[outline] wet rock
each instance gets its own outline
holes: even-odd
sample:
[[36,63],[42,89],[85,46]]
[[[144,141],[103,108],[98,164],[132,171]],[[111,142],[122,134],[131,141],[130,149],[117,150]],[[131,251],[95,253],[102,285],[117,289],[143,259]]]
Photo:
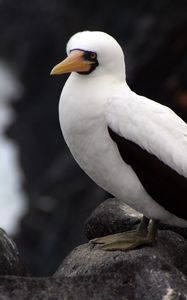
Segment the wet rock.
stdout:
[[[85,222],[85,232],[86,236],[89,240],[98,237],[104,236],[110,234],[121,232],[133,229],[137,226],[141,219],[142,215],[128,206],[120,203],[118,199],[114,198],[110,198],[105,201],[99,205]],[[183,228],[164,224],[160,224],[158,228],[165,230],[171,230],[181,235],[187,239],[187,228]]]
[[16,245],[13,241],[13,240],[9,238],[5,231],[2,229],[0,229],[0,276],[5,275],[12,275],[25,276],[26,274],[26,270],[20,259],[18,251]]
[[[99,245],[94,245],[90,243],[82,245],[73,250],[70,254],[64,261],[55,274],[56,278],[60,277],[75,278],[81,277],[89,281],[90,276],[97,276],[97,284],[88,285],[87,294],[92,295],[89,299],[176,299],[187,299],[187,259],[186,255],[187,247],[187,243],[184,238],[176,233],[169,231],[160,231],[157,245],[153,247],[145,247],[131,251],[105,251],[99,248]],[[98,298],[93,295],[102,289],[102,297]],[[110,294],[111,290],[112,283],[112,294]]]

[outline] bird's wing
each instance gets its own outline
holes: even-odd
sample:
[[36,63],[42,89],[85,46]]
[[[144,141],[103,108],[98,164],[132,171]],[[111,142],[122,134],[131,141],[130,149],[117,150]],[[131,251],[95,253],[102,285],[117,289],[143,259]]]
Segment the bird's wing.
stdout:
[[168,211],[181,218],[187,220],[187,203],[186,199],[187,191],[187,161],[186,157],[187,147],[187,125],[173,111],[166,107],[148,99],[137,95],[133,93],[128,94],[109,99],[106,108],[106,119],[110,136],[117,145],[121,157],[126,163],[130,165],[138,177],[144,188],[153,199]]
[[157,103],[151,100],[133,93],[126,95],[121,95],[108,99],[106,111],[106,118],[108,127],[114,132],[127,140],[135,143],[143,149],[157,157],[160,160],[181,175],[187,177],[187,124],[170,109],[167,107]]

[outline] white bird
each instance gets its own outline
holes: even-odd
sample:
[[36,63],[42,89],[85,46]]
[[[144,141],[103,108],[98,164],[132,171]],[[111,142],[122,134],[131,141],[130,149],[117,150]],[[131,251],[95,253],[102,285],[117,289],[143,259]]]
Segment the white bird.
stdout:
[[143,218],[138,230],[131,232],[125,232],[96,239],[92,242],[101,244],[105,250],[125,249],[131,249],[143,244],[152,244],[156,236],[158,221],[187,228],[187,124],[171,110],[167,107],[135,93],[130,89],[126,82],[124,55],[120,46],[114,38],[104,32],[94,31],[83,31],[72,36],[67,45],[67,58],[52,69],[51,74],[71,73],[61,93],[59,108],[59,115],[62,132],[65,140],[73,156],[80,166],[97,184],[123,202],[143,214]]

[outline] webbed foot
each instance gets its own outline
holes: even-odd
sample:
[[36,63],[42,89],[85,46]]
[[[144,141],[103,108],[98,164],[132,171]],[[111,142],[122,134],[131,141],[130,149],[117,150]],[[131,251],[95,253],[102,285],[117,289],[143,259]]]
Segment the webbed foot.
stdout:
[[151,220],[150,223],[149,230],[148,227],[149,223],[149,219],[145,217],[144,216],[137,230],[128,231],[114,234],[98,238],[91,240],[92,243],[97,244],[101,244],[102,249],[111,251],[114,250],[131,250],[143,245],[153,245],[155,242],[156,235],[158,226],[158,222],[154,220]]

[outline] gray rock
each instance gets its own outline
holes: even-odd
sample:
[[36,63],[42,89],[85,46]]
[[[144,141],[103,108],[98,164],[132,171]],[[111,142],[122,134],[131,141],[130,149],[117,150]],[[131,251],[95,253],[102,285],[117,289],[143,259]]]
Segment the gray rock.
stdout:
[[85,223],[85,229],[84,227],[86,237],[90,240],[94,238],[104,236],[110,234],[132,229],[137,226],[140,221],[142,215],[137,212],[125,204],[123,209],[121,204],[118,199],[114,198],[109,198],[99,205],[92,213]]
[[[86,299],[148,299],[159,299],[187,299],[187,243],[184,238],[176,233],[169,231],[160,231],[157,245],[153,247],[144,247],[136,250],[124,252],[120,251],[107,252],[99,248],[99,245],[94,245],[90,243],[82,245],[73,250],[70,254],[64,261],[55,274],[56,278],[61,277],[65,277],[70,279],[82,276],[82,280],[88,280],[88,285],[86,293],[91,296]],[[99,297],[98,290],[101,293]],[[96,281],[93,281],[94,276]],[[90,284],[89,279],[92,283]]]
[[136,250],[125,252],[121,251],[107,252],[90,243],[77,247],[65,260],[53,277],[43,278],[34,278],[11,276],[0,277],[0,299],[5,300],[34,300],[118,300],[168,300],[187,299],[187,259],[186,255],[187,247],[187,242],[179,235],[170,231],[160,231],[158,241],[156,247],[146,247]]
[[9,238],[5,231],[2,229],[0,229],[0,275],[14,275],[25,276],[26,274],[26,270],[21,261],[19,255],[16,245],[13,241],[13,240]]
[[[125,299],[130,300],[160,300],[187,299],[187,241],[180,235],[171,231],[159,231],[157,244],[153,247],[145,247],[130,251],[118,251],[108,252],[103,250],[97,245],[90,243],[82,245],[74,249],[64,261],[53,277],[40,278],[28,277],[22,277],[26,275],[24,267],[20,261],[18,252],[16,246],[3,230],[0,231],[0,299],[5,300],[28,300],[32,299],[39,300],[106,300],[121,300]],[[109,199],[98,208],[95,212],[96,217],[99,218],[97,212],[103,210],[105,222],[107,226],[107,216],[105,208],[107,207],[111,220],[116,217],[115,208],[119,210],[117,226],[114,222],[113,230],[123,229],[120,224],[120,220],[123,220],[122,224],[126,227],[136,225],[140,219],[140,215],[127,207],[125,215],[116,199]],[[126,218],[124,222],[124,214]]]
[[[128,206],[120,203],[118,199],[114,198],[109,198],[97,207],[86,221],[85,224],[85,228],[84,228],[86,236],[89,240],[98,237],[104,236],[109,234],[121,232],[133,229],[137,226],[141,219],[142,215]],[[160,224],[158,228],[165,230],[171,230],[182,235],[187,240],[187,228],[183,228],[164,224]]]
[[[128,298],[126,290],[127,285],[126,282],[117,275],[115,277],[109,276],[103,274],[102,279],[102,285],[100,279],[97,275],[92,275],[71,277],[62,278],[64,277],[56,278],[34,278],[12,277],[8,277],[0,278],[0,299],[5,300],[50,300],[114,300],[118,300],[123,299],[128,300],[139,299],[138,297],[134,298],[134,294],[129,291]],[[158,299],[157,297],[152,299]]]
[[49,300],[47,299],[54,300],[105,300],[103,299],[111,300],[126,299],[133,300],[133,293],[129,294],[128,299],[126,296],[126,284],[124,284],[124,280],[120,280],[119,276],[115,276],[115,281],[112,276],[105,276],[103,273],[102,280],[102,285],[100,279],[97,275],[78,276],[70,278],[30,278],[12,277],[8,277],[0,278],[0,299],[7,300],[11,299],[12,300]]

